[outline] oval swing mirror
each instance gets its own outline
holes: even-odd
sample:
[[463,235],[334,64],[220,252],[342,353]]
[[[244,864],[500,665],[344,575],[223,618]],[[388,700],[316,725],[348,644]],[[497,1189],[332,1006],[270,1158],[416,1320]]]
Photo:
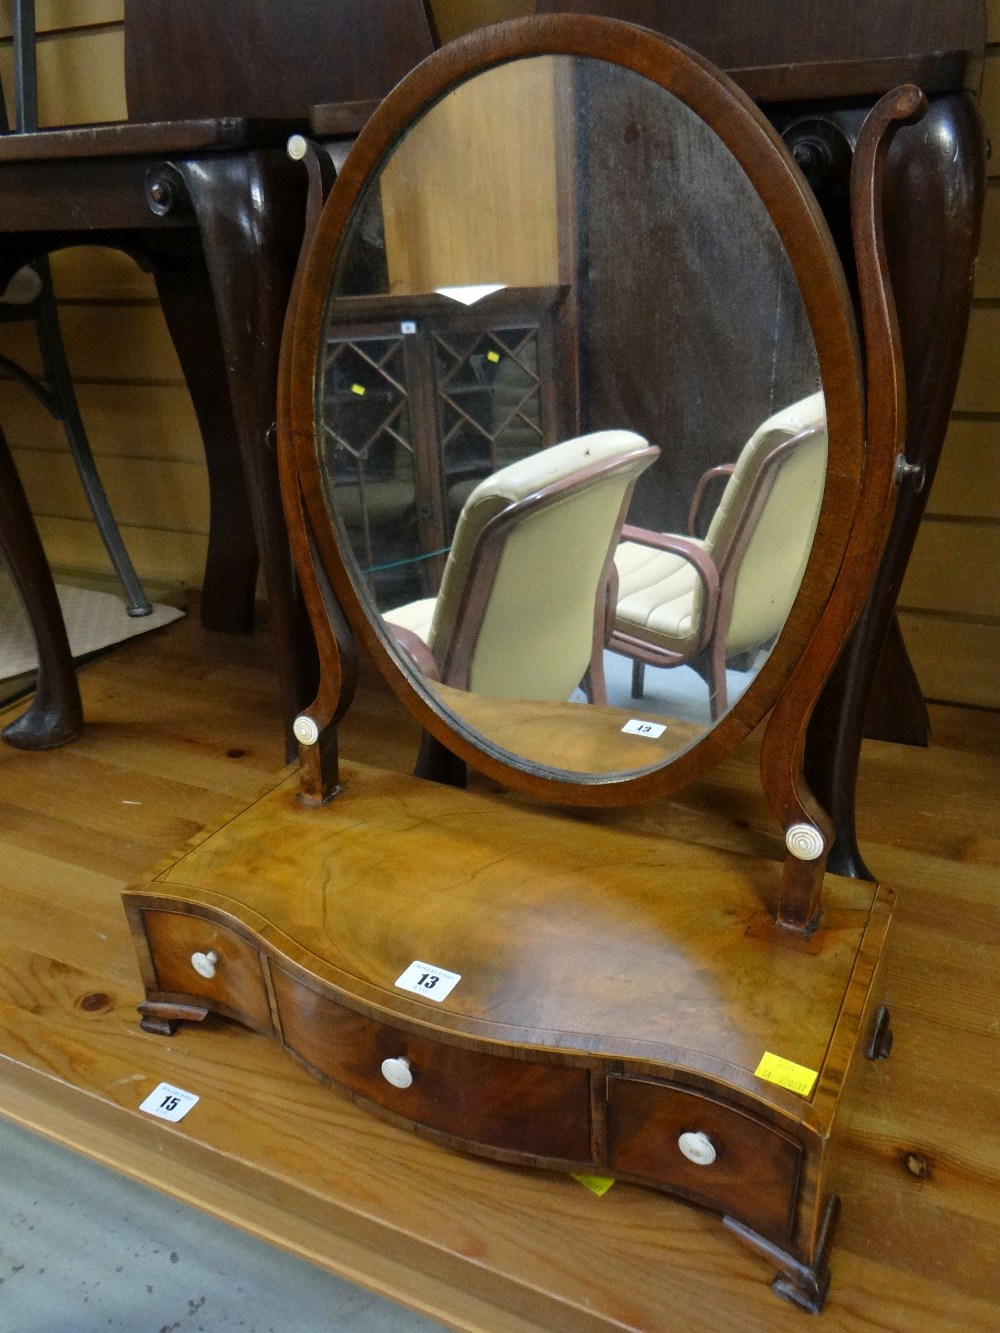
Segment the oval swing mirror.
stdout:
[[856,337],[844,278],[823,220],[795,166],[751,103],[700,59],[647,31],[596,19],[552,17],[482,31],[432,56],[387,99],[355,145],[324,209],[307,267],[294,335],[295,376],[313,390],[292,404],[300,482],[324,562],[349,618],[402,698],[444,746],[502,780],[560,800],[593,805],[677,788],[733,748],[774,703],[819,620],[845,553],[861,471],[863,437]]

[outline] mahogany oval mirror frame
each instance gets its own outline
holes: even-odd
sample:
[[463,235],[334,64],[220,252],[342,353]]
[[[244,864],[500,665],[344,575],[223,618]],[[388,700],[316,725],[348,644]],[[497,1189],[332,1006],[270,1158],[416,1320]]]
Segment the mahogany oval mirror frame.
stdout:
[[[313,235],[299,269],[280,361],[278,461],[289,536],[320,652],[320,691],[295,721],[301,772],[281,779],[125,899],[144,976],[143,1028],[156,1033],[218,1012],[278,1041],[307,1069],[368,1108],[443,1145],[519,1166],[619,1180],[673,1194],[722,1217],[726,1229],[779,1269],[775,1290],[807,1310],[820,1310],[829,1282],[828,1252],[847,1175],[834,1136],[853,1133],[869,1087],[863,1070],[888,1055],[893,1037],[885,990],[893,891],[870,881],[824,873],[833,824],[803,781],[804,728],[867,595],[893,512],[903,424],[901,360],[880,228],[883,164],[895,127],[922,111],[917,88],[897,88],[871,110],[857,138],[851,190],[862,342],[840,263],[806,182],[751,102],[706,62],[643,28],[567,14],[484,29],[432,55],[381,104],[353,148],[325,205],[320,196],[328,148],[304,144]],[[713,406],[737,436],[767,406],[764,456],[800,460],[809,435],[804,540],[759,583],[779,611],[759,672],[709,730],[669,762],[628,773],[547,769],[489,743],[459,718],[509,695],[446,678],[451,645],[441,653],[439,678],[405,661],[394,583],[375,583],[396,554],[368,543],[361,562],[336,469],[341,406],[368,402],[376,428],[396,402],[352,376],[332,377],[348,327],[377,340],[386,319],[334,319],[356,294],[336,288],[344,240],[376,199],[386,242],[366,311],[389,308],[422,401],[432,400],[435,347],[391,286],[384,168],[413,126],[456,104],[468,132],[462,90],[514,71],[545,76],[552,60],[552,107],[572,107],[563,160],[589,210],[602,182],[578,148],[597,144],[625,204],[668,157],[651,127],[659,103],[697,126],[663,191],[698,190],[692,252],[710,257],[738,227],[728,271],[773,256],[781,281],[703,283],[703,308],[659,296],[638,379],[695,383],[703,399],[737,385]],[[621,529],[631,490],[604,495],[600,542],[559,485],[536,472],[569,445],[563,420],[500,469],[494,452],[458,504],[454,548],[473,496],[489,496],[492,524],[517,506],[572,512],[542,555],[588,568],[568,667],[603,668],[614,559],[639,523]],[[619,805],[672,792],[730,751],[765,716],[760,783],[785,838],[784,864],[705,810],[691,809],[678,838],[644,820],[566,818],[490,792],[458,789],[465,764],[534,796],[574,806]],[[335,726],[351,701],[355,635],[428,735],[415,776],[355,762],[340,789]],[[573,463],[589,498],[607,482],[605,445],[672,480],[671,431],[655,442],[624,394],[598,413],[591,396],[568,422],[592,432]],[[600,699],[591,668],[589,700],[555,692],[513,696],[528,717],[536,703],[612,744],[622,711]],[[501,216],[496,309],[538,298],[524,278],[514,221],[529,194]],[[636,280],[647,284],[690,237],[658,216],[632,225],[644,244]],[[449,179],[434,138],[412,193],[436,221]],[[655,1262],[656,1217],[644,1209],[615,1221],[619,1236]],[[434,594],[419,600],[447,605],[448,558],[395,576]],[[747,291],[761,293],[761,353],[728,319]],[[821,428],[770,424],[792,404],[819,420],[818,378],[825,398],[826,456]],[[419,311],[451,311],[438,274],[413,285]],[[454,1191],[473,1178],[441,1156],[421,1176]],[[520,661],[566,638],[535,615]],[[450,480],[429,428],[407,454]],[[589,263],[558,268],[559,288],[596,291]],[[412,524],[403,563],[444,555]],[[505,357],[501,341],[485,347],[476,371],[488,380]],[[575,331],[618,337],[622,322],[598,326],[589,303]],[[740,184],[731,208],[711,177],[720,162]],[[624,76],[650,120],[618,111]],[[529,482],[512,500],[500,476],[522,465]],[[592,343],[564,341],[593,379]],[[668,513],[661,484],[648,511],[654,524]],[[528,157],[536,152],[530,111],[520,117]],[[466,625],[460,603],[457,637],[479,635],[484,619]],[[509,180],[482,145],[488,179]],[[689,335],[689,358],[671,363],[675,341]],[[408,475],[404,512],[421,517]],[[528,1221],[542,1217],[544,1196],[533,1192]],[[739,383],[761,385],[764,390],[740,404]],[[450,328],[480,336],[462,313]],[[641,145],[623,170],[620,145]],[[623,1309],[617,1288],[603,1309]],[[728,379],[741,355],[748,373]]]
[[[912,87],[887,96],[869,119],[856,155],[854,213],[867,363],[863,369],[857,327],[841,263],[812,192],[783,144],[750,100],[704,59],[652,32],[602,18],[559,15],[527,19],[480,30],[443,48],[413,71],[382,103],[352,148],[323,209],[298,283],[293,329],[284,351],[282,464],[285,501],[303,583],[321,647],[323,682],[317,702],[300,717],[303,758],[349,703],[331,619],[338,617],[330,587],[356,633],[401,701],[445,750],[503,784],[555,803],[594,807],[639,802],[671,793],[708,771],[771,712],[763,749],[761,782],[786,834],[789,852],[781,920],[797,929],[813,922],[832,829],[801,777],[802,738],[816,697],[861,606],[881,547],[893,496],[893,475],[903,427],[900,361],[879,230],[881,166],[893,128],[918,114],[922,98]],[[826,407],[828,450],[822,506],[799,590],[767,661],[732,707],[691,747],[657,766],[631,772],[570,773],[518,758],[465,725],[407,664],[388,633],[335,526],[320,463],[316,371],[341,247],[369,187],[411,126],[460,84],[510,61],[566,55],[621,66],[671,94],[702,120],[733,156],[766,208],[785,250],[808,318]]]
[[[314,229],[296,277],[279,378],[278,466],[298,575],[319,645],[320,691],[295,722],[301,765],[142,887],[125,893],[145,984],[143,1027],[163,1034],[215,1011],[276,1039],[308,1069],[372,1110],[441,1144],[519,1166],[603,1176],[672,1193],[720,1216],[728,1230],[777,1267],[779,1294],[818,1312],[831,1279],[827,1259],[845,1177],[833,1137],[857,1129],[853,1111],[871,1092],[865,1074],[893,1043],[886,984],[893,891],[869,881],[824,873],[833,825],[802,778],[805,731],[819,694],[865,601],[894,507],[904,414],[901,358],[880,227],[884,160],[896,127],[922,113],[923,96],[910,85],[884,96],[863,122],[855,152],[850,196],[862,341],[831,238],[804,179],[751,102],[706,62],[649,31],[610,21],[562,14],[481,30],[429,57],[375,111],[323,206],[324,147],[304,145]],[[762,256],[776,256],[781,281],[749,290],[799,293],[784,324],[764,309],[765,340],[743,382],[766,382],[754,403],[720,399],[718,417],[743,407],[743,426],[805,402],[818,421],[817,376],[824,394],[828,452],[811,451],[821,430],[782,426],[790,442],[811,433],[804,538],[763,589],[790,588],[758,672],[708,731],[669,762],[632,772],[556,771],[490,744],[458,717],[505,695],[468,684],[429,675],[386,624],[398,624],[397,584],[374,581],[396,554],[368,543],[359,561],[336,469],[340,405],[367,399],[377,428],[384,410],[363,376],[330,379],[345,328],[370,338],[379,321],[332,318],[351,298],[336,287],[345,238],[376,198],[388,242],[383,169],[416,122],[451,104],[467,141],[481,148],[458,91],[525,67],[536,57],[564,60],[551,89],[573,92],[571,175],[597,140],[574,131],[615,123],[602,148],[623,197],[666,159],[649,123],[618,114],[618,89],[590,100],[606,69],[709,135],[708,166],[684,144],[667,190],[689,187],[700,203],[695,239],[711,260],[721,235],[759,214]],[[760,783],[786,841],[784,864],[695,809],[677,837],[644,821],[568,819],[489,792],[458,790],[466,761],[495,780],[552,802],[581,806],[623,805],[672,792],[728,753],[764,716]],[[340,788],[335,726],[352,699],[355,635],[428,735],[415,776],[355,763]],[[610,564],[637,523],[622,529],[629,489],[602,499],[605,522],[599,542],[577,510],[543,554],[585,564],[581,642],[595,662],[613,588]],[[675,295],[637,374],[667,381],[674,339],[708,323],[727,361],[709,382],[697,337],[686,366],[703,397],[729,382],[728,316],[749,285],[709,283],[695,317]],[[559,418],[555,443],[542,436],[514,460],[534,485],[511,498],[494,454],[458,504],[454,547],[474,495],[494,503],[483,531],[517,505],[571,509],[561,481],[538,485],[537,463],[572,444]],[[608,482],[600,435],[617,435],[622,455],[672,478],[669,432],[652,442],[622,395],[607,413],[574,417],[591,441],[574,465],[594,492]],[[375,292],[421,376],[417,390],[432,401],[431,341],[389,287],[389,243]],[[599,700],[591,666],[591,697],[521,695],[610,742],[622,711]],[[448,184],[433,153],[412,176],[415,198],[436,218]],[[731,161],[754,207],[716,210],[715,164]],[[643,283],[681,231],[640,222]],[[404,573],[435,607],[447,603],[448,559]],[[420,310],[450,310],[436,279],[414,287]],[[532,296],[516,264],[493,310]],[[412,525],[403,561],[444,556]],[[575,224],[595,196],[590,173],[566,214]],[[472,1178],[440,1158],[433,1172],[449,1189]],[[476,368],[488,380],[505,353],[495,341]],[[438,465],[430,429],[418,439],[425,467]],[[521,657],[538,656],[537,616]],[[569,290],[583,266],[566,266],[558,281]],[[420,518],[413,486],[402,495],[407,514]],[[642,150],[624,171],[618,156],[631,143]],[[491,181],[509,179],[483,149]],[[636,1213],[646,1247],[656,1222]],[[621,325],[580,324],[593,338]],[[751,358],[739,331],[730,356]],[[577,637],[568,665],[584,668]],[[530,107],[523,142],[534,153]]]

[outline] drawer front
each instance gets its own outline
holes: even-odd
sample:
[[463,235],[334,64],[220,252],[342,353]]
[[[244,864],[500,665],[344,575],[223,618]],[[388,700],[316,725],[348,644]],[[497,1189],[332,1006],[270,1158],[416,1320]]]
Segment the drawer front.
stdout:
[[[739,1220],[769,1239],[784,1244],[790,1237],[802,1158],[802,1146],[796,1139],[742,1111],[697,1093],[646,1080],[610,1077],[608,1081],[609,1172],[626,1174],[678,1190],[698,1202]],[[679,1144],[683,1134],[688,1151],[701,1160],[690,1160]]]
[[[272,979],[284,1043],[314,1069],[354,1093],[410,1121],[476,1145],[535,1158],[552,1158],[586,1164],[591,1161],[589,1071],[477,1053],[400,1031],[341,1007],[272,965]],[[402,1077],[412,1079],[408,1087],[394,1087],[381,1070],[384,1060],[409,1063]]]
[[[194,996],[204,999],[210,1007],[226,1012],[258,1031],[272,1033],[273,1027],[261,961],[257,950],[240,936],[224,927],[202,917],[186,913],[147,909],[143,913],[144,931],[149,944],[159,989],[163,992]],[[215,953],[214,977],[201,976],[191,959],[197,954],[207,956]]]

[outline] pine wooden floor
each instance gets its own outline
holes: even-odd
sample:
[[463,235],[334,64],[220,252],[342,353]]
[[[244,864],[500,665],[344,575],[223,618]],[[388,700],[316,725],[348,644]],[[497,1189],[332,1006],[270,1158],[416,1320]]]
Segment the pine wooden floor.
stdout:
[[[446,1151],[377,1121],[313,1080],[269,1041],[220,1021],[166,1040],[140,1033],[134,1014],[140,987],[118,895],[121,887],[266,783],[282,764],[266,635],[249,641],[204,634],[190,618],[88,665],[81,672],[88,726],[82,741],[58,752],[27,756],[0,746],[0,1113],[458,1328],[500,1330],[803,1329],[808,1317],[780,1303],[769,1290],[771,1271],[709,1217],[646,1190],[619,1185],[599,1200],[568,1179],[497,1166]],[[834,1329],[997,1329],[1000,1320],[1000,818],[1000,714],[935,707],[935,744],[926,752],[875,744],[866,746],[860,792],[862,844],[872,869],[899,888],[897,945],[891,984],[896,1045],[848,1146],[848,1182],[823,1327]],[[752,742],[685,798],[631,813],[635,826],[666,826],[705,841],[777,854],[779,843],[755,789]],[[415,750],[415,730],[391,696],[369,683],[343,731],[349,756],[407,768]],[[178,1127],[151,1120],[134,1109],[161,1078],[201,1094],[200,1106]]]

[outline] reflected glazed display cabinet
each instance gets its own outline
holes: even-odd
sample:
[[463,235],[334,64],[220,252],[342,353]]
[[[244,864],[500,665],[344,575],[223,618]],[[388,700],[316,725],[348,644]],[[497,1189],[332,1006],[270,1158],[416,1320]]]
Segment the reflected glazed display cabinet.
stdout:
[[[902,360],[880,222],[884,164],[895,130],[922,117],[926,100],[913,84],[886,94],[859,128],[850,197],[859,316],[826,222],[791,152],[743,91],[702,58],[648,30],[599,17],[541,16],[479,31],[433,54],[379,106],[344,162],[304,255],[283,351],[279,442],[285,510],[323,665],[318,697],[296,720],[300,768],[124,895],[144,981],[143,1028],[161,1034],[214,1013],[271,1036],[332,1089],[442,1144],[442,1175],[455,1148],[508,1163],[629,1180],[707,1209],[778,1270],[776,1290],[810,1311],[822,1307],[839,1204],[838,1146],[892,1040],[886,978],[893,895],[887,887],[826,872],[835,827],[802,775],[804,739],[816,701],[869,593],[906,469]],[[758,856],[688,837],[664,799],[706,774],[759,727],[761,784],[779,833]],[[357,640],[425,731],[413,776],[338,760],[336,729],[352,693]],[[624,250],[637,281],[610,306],[594,296]],[[640,145],[649,169],[624,173],[619,144]],[[627,821],[625,808],[657,800],[655,818]]]

